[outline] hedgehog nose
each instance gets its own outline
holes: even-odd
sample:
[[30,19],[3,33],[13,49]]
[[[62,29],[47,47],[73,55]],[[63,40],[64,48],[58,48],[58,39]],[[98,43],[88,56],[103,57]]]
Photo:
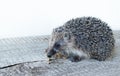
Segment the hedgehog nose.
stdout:
[[48,58],[51,58],[52,56],[49,52],[47,55]]

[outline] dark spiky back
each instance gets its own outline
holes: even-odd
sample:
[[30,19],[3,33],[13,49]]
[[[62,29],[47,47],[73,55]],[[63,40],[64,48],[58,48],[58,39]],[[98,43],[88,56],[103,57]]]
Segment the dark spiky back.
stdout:
[[70,20],[63,25],[66,32],[72,33],[70,34],[75,37],[75,44],[79,49],[80,47],[83,51],[88,52],[86,51],[93,52],[104,53],[105,51],[106,55],[108,51],[109,53],[113,50],[115,41],[113,35],[112,31],[108,26],[108,24],[102,21],[101,20],[94,17],[80,17],[82,18],[78,18]]

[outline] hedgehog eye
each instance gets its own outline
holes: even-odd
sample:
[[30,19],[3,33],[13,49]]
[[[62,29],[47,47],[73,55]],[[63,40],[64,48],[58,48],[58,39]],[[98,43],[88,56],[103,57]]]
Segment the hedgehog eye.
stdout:
[[56,48],[59,48],[61,45],[57,43],[55,45]]

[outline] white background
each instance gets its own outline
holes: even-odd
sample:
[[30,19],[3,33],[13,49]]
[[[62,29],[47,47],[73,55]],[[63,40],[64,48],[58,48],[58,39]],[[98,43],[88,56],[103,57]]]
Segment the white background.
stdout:
[[52,29],[63,24],[65,22],[72,18],[86,16],[93,16],[99,18],[108,23],[110,27],[114,30],[120,30],[120,0],[0,0],[0,38],[15,37],[27,36],[42,35],[46,35],[51,33]]

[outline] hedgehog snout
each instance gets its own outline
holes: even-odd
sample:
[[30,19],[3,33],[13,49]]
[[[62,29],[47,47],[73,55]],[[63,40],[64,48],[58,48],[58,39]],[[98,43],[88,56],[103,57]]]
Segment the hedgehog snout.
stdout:
[[47,55],[48,58],[51,58],[52,56],[49,52]]
[[47,57],[50,58],[57,53],[56,49],[52,49],[47,53]]
[[51,49],[48,49],[47,57],[50,58],[54,55],[60,51],[61,51],[61,47],[62,49],[64,45],[64,41],[62,40],[60,40],[56,42],[55,43],[52,47],[49,48]]

